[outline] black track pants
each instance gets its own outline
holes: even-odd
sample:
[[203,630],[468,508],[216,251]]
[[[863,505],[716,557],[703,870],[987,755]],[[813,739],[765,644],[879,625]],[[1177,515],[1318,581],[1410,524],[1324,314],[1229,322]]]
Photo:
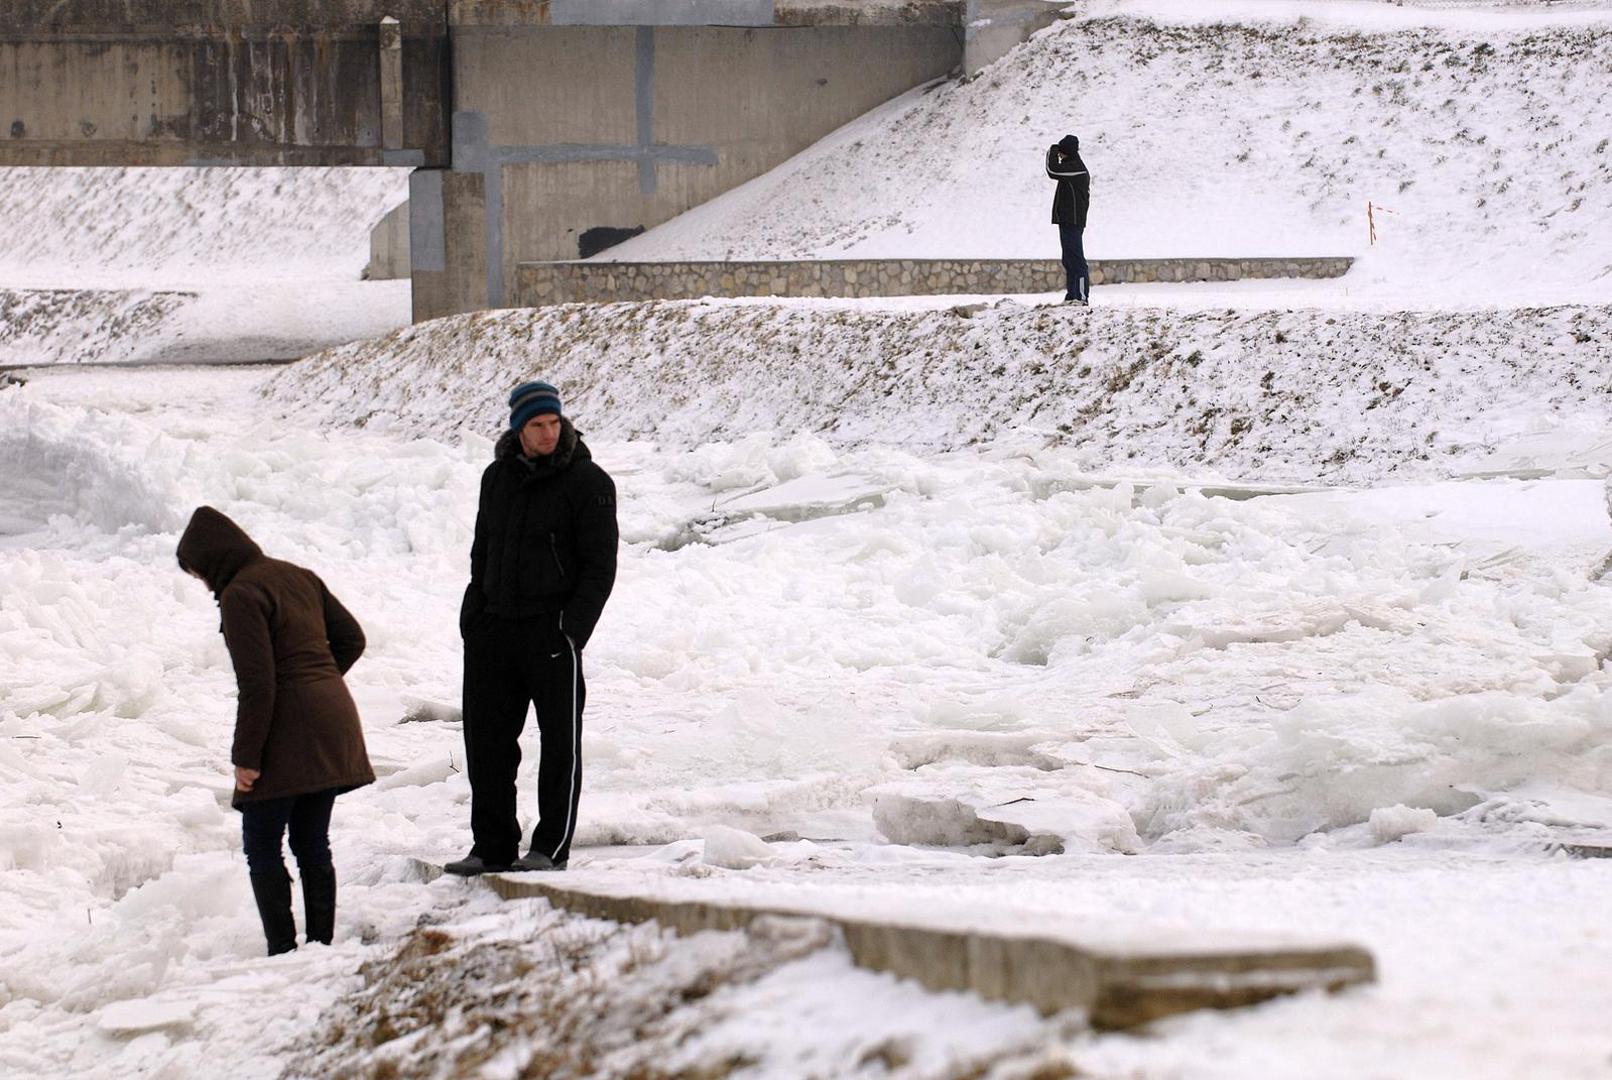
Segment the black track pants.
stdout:
[[516,776],[521,757],[519,742],[529,706],[535,706],[540,735],[539,816],[531,847],[558,863],[567,860],[575,828],[582,775],[580,741],[585,692],[580,655],[549,618],[518,622],[483,616],[474,621],[465,637],[463,708],[467,770],[472,792],[471,821],[474,843],[471,853],[494,865],[507,865],[517,856],[520,837],[516,803]]
[[1089,301],[1090,287],[1088,265],[1083,252],[1083,231],[1072,224],[1059,224],[1062,260],[1067,282],[1065,300]]

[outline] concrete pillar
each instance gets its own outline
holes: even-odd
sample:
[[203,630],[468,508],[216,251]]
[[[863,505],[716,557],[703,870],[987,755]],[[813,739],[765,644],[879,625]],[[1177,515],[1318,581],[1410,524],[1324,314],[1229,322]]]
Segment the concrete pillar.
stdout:
[[364,274],[365,280],[395,280],[410,277],[410,229],[411,215],[409,206],[406,202],[392,210],[372,229],[370,239],[371,256]]
[[413,319],[417,322],[488,308],[485,179],[480,173],[445,170],[416,170],[410,177],[410,239],[412,270]]
[[384,150],[398,150],[404,146],[403,107],[403,46],[401,26],[397,19],[389,16],[382,20],[379,38],[382,145]]

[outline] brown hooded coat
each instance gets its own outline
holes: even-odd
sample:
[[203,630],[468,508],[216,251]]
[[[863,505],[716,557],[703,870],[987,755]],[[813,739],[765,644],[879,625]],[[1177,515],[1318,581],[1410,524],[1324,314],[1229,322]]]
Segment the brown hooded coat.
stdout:
[[236,523],[212,507],[197,508],[177,547],[180,565],[201,575],[218,600],[226,643],[237,677],[239,696],[231,762],[261,773],[250,792],[235,791],[233,805],[335,789],[346,791],[374,781],[357,710],[342,677],[364,651],[365,639],[359,624],[314,573],[290,563],[268,558]]

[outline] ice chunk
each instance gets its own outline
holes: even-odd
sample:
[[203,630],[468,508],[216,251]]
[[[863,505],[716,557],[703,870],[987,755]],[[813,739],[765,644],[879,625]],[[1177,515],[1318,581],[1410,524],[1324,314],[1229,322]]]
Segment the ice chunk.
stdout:
[[444,755],[383,776],[376,781],[375,790],[389,790],[402,787],[421,787],[447,780],[456,770],[452,755]]
[[959,761],[981,766],[1027,766],[1049,770],[1059,767],[1057,759],[1037,750],[1040,744],[1051,743],[1060,739],[1057,732],[1045,728],[1021,732],[953,731],[899,736],[891,740],[890,753],[903,768],[912,769],[942,761]]
[[148,999],[115,1002],[99,1010],[97,1025],[101,1031],[113,1035],[136,1035],[156,1030],[187,1027],[193,1022],[196,1012],[196,1004],[181,1002],[160,1002]]
[[979,844],[1021,845],[1039,853],[1071,850],[1095,852],[1134,852],[1140,844],[1132,818],[1120,804],[1086,787],[1084,775],[1071,771],[1048,773],[1031,768],[998,767],[986,769],[956,769],[874,788],[874,821],[880,832],[895,843],[964,846]]
[[1374,809],[1369,816],[1369,826],[1372,834],[1379,842],[1386,843],[1394,841],[1412,833],[1428,831],[1437,826],[1438,814],[1429,808],[1413,808],[1401,804]]
[[723,825],[711,825],[705,830],[703,860],[704,864],[732,869],[745,869],[778,861],[778,856],[771,846],[753,834]]
[[443,722],[452,723],[461,722],[463,718],[461,707],[450,703],[411,695],[405,695],[400,699],[405,711],[400,722],[406,723],[417,722]]
[[717,510],[728,519],[757,513],[778,520],[794,522],[849,512],[864,506],[876,507],[883,504],[887,486],[882,481],[854,474],[833,476],[811,474],[797,477],[761,491],[745,494],[718,504]]
[[115,791],[129,765],[128,757],[120,753],[114,752],[98,756],[92,764],[81,772],[78,778],[78,785],[82,791],[101,797],[108,796]]

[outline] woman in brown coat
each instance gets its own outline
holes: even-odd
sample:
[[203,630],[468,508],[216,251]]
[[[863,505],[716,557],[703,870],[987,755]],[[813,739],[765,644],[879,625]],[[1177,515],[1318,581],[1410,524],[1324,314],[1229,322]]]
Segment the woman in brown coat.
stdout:
[[197,508],[176,550],[180,567],[208,584],[220,606],[223,631],[238,682],[239,697],[231,758],[235,773],[234,807],[243,813],[243,843],[254,894],[271,956],[297,948],[289,878],[282,857],[282,838],[287,834],[301,874],[306,916],[306,941],[329,944],[333,937],[336,885],[327,832],[335,796],[375,780],[366,752],[358,712],[342,678],[364,651],[365,641],[360,625],[312,572],[287,562],[268,558],[239,526],[215,508]]

